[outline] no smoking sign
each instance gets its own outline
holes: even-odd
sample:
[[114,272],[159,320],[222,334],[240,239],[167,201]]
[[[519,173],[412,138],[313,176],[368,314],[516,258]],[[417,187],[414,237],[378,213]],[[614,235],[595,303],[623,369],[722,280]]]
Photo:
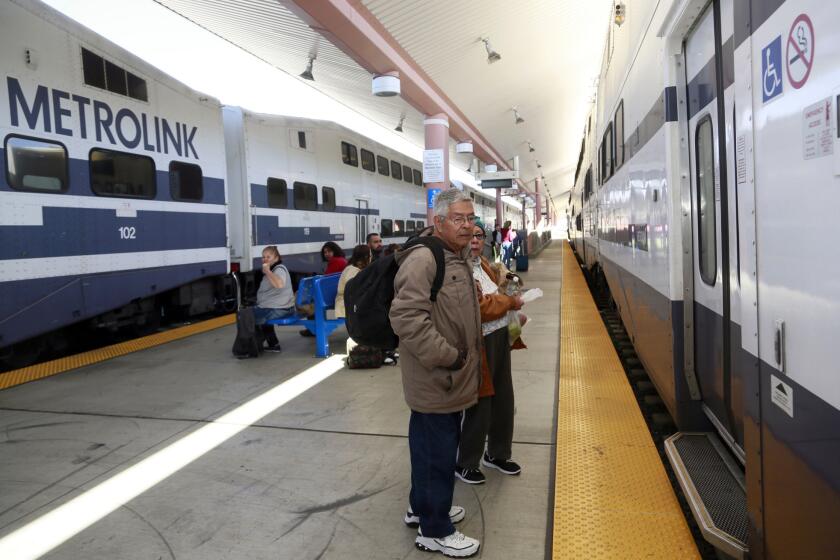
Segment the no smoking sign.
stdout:
[[801,89],[807,81],[814,63],[815,55],[815,37],[813,25],[809,17],[805,14],[800,14],[794,21],[787,38],[785,59],[787,75],[791,85],[794,89]]

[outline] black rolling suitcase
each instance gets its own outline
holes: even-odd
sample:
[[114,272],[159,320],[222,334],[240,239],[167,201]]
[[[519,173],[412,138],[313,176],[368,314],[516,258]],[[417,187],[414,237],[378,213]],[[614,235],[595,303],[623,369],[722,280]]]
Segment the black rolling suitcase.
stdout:
[[243,307],[237,310],[237,319],[236,317],[237,330],[236,337],[232,348],[232,352],[235,357],[240,359],[249,358],[255,358],[260,355],[262,348],[262,336],[256,325],[254,313],[252,307]]
[[242,288],[238,275],[233,272],[232,277],[236,286],[237,303],[236,320],[237,332],[232,348],[232,352],[235,357],[239,359],[260,357],[259,356],[262,351],[262,344],[263,340],[262,331],[257,327],[253,307],[249,307],[243,306]]
[[517,255],[515,258],[516,268],[516,272],[521,272],[528,271],[529,262],[528,259],[528,255]]

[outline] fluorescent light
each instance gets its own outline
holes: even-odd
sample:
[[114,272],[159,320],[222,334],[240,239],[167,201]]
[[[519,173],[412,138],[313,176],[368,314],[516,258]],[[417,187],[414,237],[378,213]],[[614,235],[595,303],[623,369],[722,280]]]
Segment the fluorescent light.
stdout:
[[5,560],[32,559],[40,557],[221,444],[249,426],[340,370],[344,365],[344,355],[333,355],[195,431],[22,527],[0,539],[0,558]]

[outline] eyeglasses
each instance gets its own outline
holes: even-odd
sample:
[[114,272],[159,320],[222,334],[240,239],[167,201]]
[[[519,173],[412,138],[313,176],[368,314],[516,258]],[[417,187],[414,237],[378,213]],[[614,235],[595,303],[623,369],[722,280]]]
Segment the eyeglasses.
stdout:
[[476,239],[485,239],[486,237],[486,235],[485,234],[481,234],[475,233],[472,237]]
[[447,215],[442,218],[450,220],[455,226],[461,227],[467,223],[473,224],[479,217],[475,215],[463,216],[465,215],[457,215],[453,218],[449,218]]

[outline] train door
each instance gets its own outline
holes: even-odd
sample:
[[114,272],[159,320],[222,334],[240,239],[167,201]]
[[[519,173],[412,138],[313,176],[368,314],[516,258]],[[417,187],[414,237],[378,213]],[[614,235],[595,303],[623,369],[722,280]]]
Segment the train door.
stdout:
[[357,209],[355,221],[356,231],[356,244],[363,244],[367,242],[366,239],[368,232],[368,216],[369,202],[366,200],[356,199]]
[[[733,403],[739,415],[742,409],[738,398],[734,397],[730,361],[731,343],[730,243],[727,178],[725,89],[724,70],[724,58],[721,22],[721,5],[731,14],[731,0],[716,1],[708,7],[686,39],[683,50],[687,84],[689,153],[690,157],[693,259],[693,302],[694,370],[703,400],[703,410],[727,442],[734,444],[735,425]],[[730,48],[726,56],[733,56]]]

